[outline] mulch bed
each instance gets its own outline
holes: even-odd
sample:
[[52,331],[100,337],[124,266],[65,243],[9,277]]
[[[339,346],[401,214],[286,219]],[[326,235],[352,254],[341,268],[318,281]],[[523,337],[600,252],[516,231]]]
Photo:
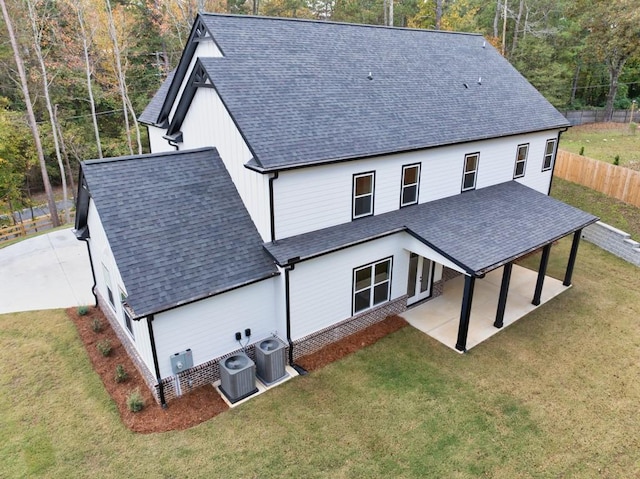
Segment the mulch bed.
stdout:
[[[229,408],[213,387],[203,387],[197,388],[181,397],[170,401],[164,410],[156,401],[105,317],[100,309],[91,307],[86,315],[80,316],[75,308],[68,308],[66,312],[75,325],[95,371],[100,377],[107,391],[117,406],[124,425],[134,432],[143,433],[153,433],[186,429],[206,421]],[[313,371],[371,344],[407,325],[405,320],[397,316],[390,316],[383,321],[330,345],[315,353],[300,358],[296,363],[309,371]],[[126,402],[127,397],[133,390],[139,390],[145,401],[145,409],[136,413],[129,411]],[[103,356],[97,348],[97,343],[107,338],[111,343],[112,350],[108,357]],[[115,380],[116,365],[123,365],[128,377],[126,381],[119,383]],[[95,317],[103,324],[103,331],[93,332],[92,325]]]

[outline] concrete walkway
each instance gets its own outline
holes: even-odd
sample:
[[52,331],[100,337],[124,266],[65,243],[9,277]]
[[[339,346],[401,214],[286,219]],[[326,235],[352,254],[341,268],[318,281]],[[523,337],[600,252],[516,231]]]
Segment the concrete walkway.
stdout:
[[94,304],[94,298],[91,292],[93,282],[86,244],[76,239],[71,229],[65,229],[28,239],[10,246],[0,249],[0,314],[12,312],[62,308]]
[[[488,273],[485,278],[476,280],[469,324],[467,343],[467,350],[479,344],[529,313],[538,307],[531,303],[534,293],[538,273],[514,264],[512,273],[502,329],[493,327],[496,315],[503,268]],[[455,346],[457,338],[464,284],[464,276],[459,276],[445,283],[443,295],[409,309],[400,315],[411,325],[456,351]],[[541,305],[568,289],[562,282],[548,276],[545,279],[541,299]]]

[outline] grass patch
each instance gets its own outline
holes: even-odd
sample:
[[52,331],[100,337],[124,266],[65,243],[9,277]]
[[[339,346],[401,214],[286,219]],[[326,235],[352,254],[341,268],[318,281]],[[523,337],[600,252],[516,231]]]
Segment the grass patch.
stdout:
[[566,203],[598,216],[604,222],[629,233],[635,238],[640,238],[640,209],[604,194],[580,185],[554,177],[550,195]]
[[[0,315],[0,362],[11,367],[0,368],[0,477],[185,477],[266,478],[289,477],[324,478],[389,477],[399,478],[552,477],[599,478],[638,477],[640,473],[640,437],[637,432],[637,406],[640,402],[637,361],[640,356],[640,276],[632,266],[587,243],[582,243],[574,275],[574,287],[466,354],[459,355],[409,326],[358,352],[309,375],[293,379],[241,406],[189,430],[147,435],[134,434],[124,428],[98,377],[93,373],[74,327],[62,310]],[[564,239],[552,249],[549,270],[556,277],[563,275],[570,242]]]
[[613,164],[616,156],[620,158],[619,165],[640,169],[640,133],[633,134],[628,123],[605,123],[603,124],[590,124],[573,127],[563,134],[559,147],[579,155],[583,149],[582,155],[595,159]]

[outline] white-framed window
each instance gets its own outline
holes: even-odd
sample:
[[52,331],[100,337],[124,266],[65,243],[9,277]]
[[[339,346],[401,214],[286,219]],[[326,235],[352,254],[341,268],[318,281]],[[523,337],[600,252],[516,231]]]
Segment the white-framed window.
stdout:
[[555,154],[556,145],[557,139],[550,139],[546,141],[545,152],[544,156],[543,161],[542,171],[546,171],[551,169],[553,165],[553,161]]
[[353,194],[352,219],[355,219],[372,215],[374,208],[374,198],[375,176],[375,172],[366,172],[368,173],[355,174],[353,177]]
[[133,339],[134,336],[131,317],[128,312],[126,306],[127,295],[119,288],[121,306],[122,310],[123,318],[126,328],[132,337]]
[[110,273],[107,267],[103,264],[102,263],[103,269],[103,273],[106,289],[107,287],[107,294],[108,300],[112,307],[115,308],[115,303],[112,286]]
[[391,257],[360,267],[353,269],[353,315],[371,308],[379,304],[389,301],[390,297],[391,287],[392,258]]
[[529,144],[522,144],[518,145],[514,169],[513,179],[524,177],[525,176],[526,164],[528,153]]
[[412,165],[406,165],[402,167],[402,176],[401,193],[400,206],[402,207],[415,204],[418,202],[418,198],[420,174],[420,164],[416,164]]
[[463,175],[462,184],[462,192],[472,190],[476,189],[476,183],[480,153],[473,153],[465,155]]

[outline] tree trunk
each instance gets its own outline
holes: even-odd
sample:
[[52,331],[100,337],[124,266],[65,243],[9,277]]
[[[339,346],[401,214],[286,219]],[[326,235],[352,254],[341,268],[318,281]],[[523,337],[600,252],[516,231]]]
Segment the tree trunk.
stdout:
[[493,37],[498,39],[499,35],[498,28],[500,15],[501,13],[501,0],[497,0],[496,2],[496,6],[493,24]]
[[389,16],[389,21],[388,25],[391,26],[395,25],[394,24],[394,0],[388,0],[389,4],[389,11],[388,18]]
[[28,87],[27,79],[22,58],[9,14],[6,5],[5,0],[0,0],[0,4],[8,33],[14,56],[27,111],[28,122],[32,133],[39,162],[49,210],[53,226],[56,227],[60,225],[57,209],[47,170],[39,131],[34,112]]
[[91,78],[92,72],[89,54],[88,40],[84,18],[84,6],[78,1],[76,4],[78,20],[81,31],[84,58],[85,62],[85,72],[89,99],[96,142],[98,158],[103,158],[103,153],[101,143],[94,98],[92,90],[92,83]]
[[69,158],[64,139],[58,118],[57,113],[58,106],[56,103],[54,106],[54,114],[55,122],[58,128],[58,132],[60,143],[61,151],[64,159],[68,177],[69,183],[74,199],[77,191],[74,182],[72,169],[70,165]]
[[608,62],[608,66],[610,78],[610,84],[604,112],[604,121],[607,122],[611,121],[613,116],[614,104],[617,93],[619,76],[626,61],[626,58],[617,58]]
[[517,46],[521,20],[524,8],[524,0],[520,0],[519,5],[518,13],[515,22],[512,45],[511,50],[511,56],[514,56]]
[[575,101],[576,97],[579,78],[581,67],[580,63],[576,64],[576,68],[572,84],[572,88],[571,93],[570,102],[571,106]]
[[436,0],[435,21],[435,27],[436,31],[441,29],[441,24],[443,12],[443,1],[445,0]]
[[62,160],[58,136],[58,130],[54,114],[50,96],[47,69],[45,64],[41,46],[41,34],[38,26],[36,14],[34,6],[30,0],[27,0],[27,4],[34,42],[33,47],[42,73],[43,91],[47,110],[51,126],[51,132],[54,144],[62,184],[65,216],[65,224],[70,223],[70,216],[68,204],[68,197],[67,184],[65,170]]
[[508,6],[508,0],[504,0],[503,26],[502,37],[502,55],[505,56],[506,52],[506,33]]

